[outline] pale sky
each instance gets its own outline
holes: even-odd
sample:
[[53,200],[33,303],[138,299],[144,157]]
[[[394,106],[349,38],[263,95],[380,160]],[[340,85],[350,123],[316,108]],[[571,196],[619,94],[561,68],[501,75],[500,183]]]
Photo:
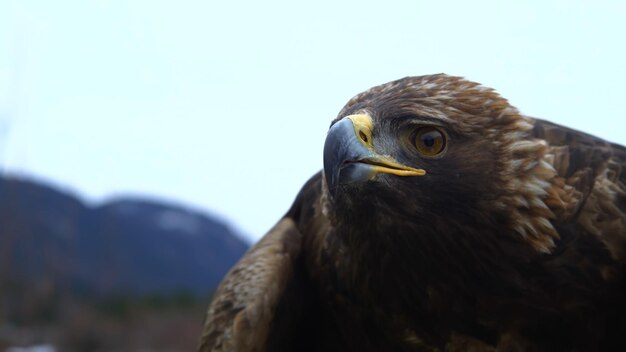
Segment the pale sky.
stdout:
[[465,77],[496,89],[526,114],[573,127],[626,145],[626,118],[623,108],[626,96],[626,1],[312,1],[126,1],[84,0],[68,1],[0,0],[0,171],[30,175],[76,192],[90,203],[128,194],[167,199],[220,216],[255,241],[285,213],[303,183],[322,166],[322,148],[328,124],[350,97],[372,86],[406,76],[444,72]]

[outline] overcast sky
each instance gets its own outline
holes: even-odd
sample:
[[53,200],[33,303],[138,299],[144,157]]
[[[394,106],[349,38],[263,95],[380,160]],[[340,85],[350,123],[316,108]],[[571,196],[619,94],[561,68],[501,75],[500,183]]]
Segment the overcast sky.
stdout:
[[626,145],[626,117],[623,109],[626,98],[626,1],[403,1],[303,1],[116,1],[94,0],[58,1],[0,0],[0,168],[4,173],[32,175],[81,194],[87,201],[96,202],[127,194],[167,199],[224,217],[253,241],[271,227],[288,208],[303,183],[322,166],[322,148],[328,124],[351,96],[372,86],[406,76],[444,72],[465,77],[496,89],[526,114],[574,127]]

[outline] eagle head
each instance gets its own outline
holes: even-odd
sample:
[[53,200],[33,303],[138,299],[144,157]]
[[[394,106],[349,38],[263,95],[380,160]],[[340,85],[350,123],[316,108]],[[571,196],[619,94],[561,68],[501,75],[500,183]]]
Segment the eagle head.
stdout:
[[412,224],[411,233],[443,233],[465,232],[469,223],[485,233],[508,233],[541,252],[548,252],[553,246],[556,232],[549,221],[554,215],[547,204],[556,170],[549,164],[546,141],[530,138],[534,120],[523,115],[493,90],[462,78],[439,74],[405,78],[374,87],[352,98],[331,124],[324,146],[324,170],[326,193],[326,211],[337,226],[344,222],[361,224],[363,233],[375,226],[378,233],[399,223]]

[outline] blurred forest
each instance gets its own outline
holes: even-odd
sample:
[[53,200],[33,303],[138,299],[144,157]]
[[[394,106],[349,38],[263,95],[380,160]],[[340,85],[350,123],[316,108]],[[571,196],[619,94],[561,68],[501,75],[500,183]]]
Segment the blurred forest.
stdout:
[[119,199],[94,207],[87,206],[78,197],[39,182],[17,178],[0,177],[0,351],[160,351],[190,351],[196,348],[206,309],[213,291],[225,273],[247,249],[247,244],[227,226],[212,217],[180,206],[142,199]]

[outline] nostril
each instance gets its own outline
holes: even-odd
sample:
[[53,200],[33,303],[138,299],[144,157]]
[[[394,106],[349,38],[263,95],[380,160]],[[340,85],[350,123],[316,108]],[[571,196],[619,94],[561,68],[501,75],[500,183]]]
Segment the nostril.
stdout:
[[366,134],[362,131],[359,131],[359,136],[360,138],[363,142],[368,143],[368,138]]

